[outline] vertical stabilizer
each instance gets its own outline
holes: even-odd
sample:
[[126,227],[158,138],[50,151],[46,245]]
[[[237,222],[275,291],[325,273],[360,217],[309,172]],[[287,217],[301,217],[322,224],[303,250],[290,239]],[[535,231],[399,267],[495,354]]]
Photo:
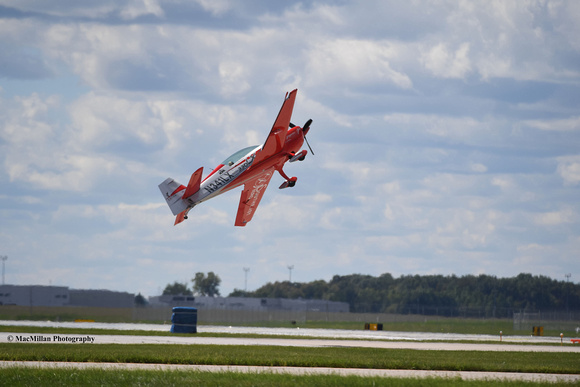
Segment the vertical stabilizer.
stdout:
[[159,188],[162,194],[170,208],[173,214],[173,215],[177,215],[184,211],[188,208],[188,203],[182,199],[185,193],[186,187],[180,184],[171,178],[168,178],[159,185]]

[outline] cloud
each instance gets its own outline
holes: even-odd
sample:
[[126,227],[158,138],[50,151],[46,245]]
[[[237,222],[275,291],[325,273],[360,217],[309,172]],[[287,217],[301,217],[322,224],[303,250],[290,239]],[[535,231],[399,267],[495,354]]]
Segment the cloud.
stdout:
[[431,48],[427,53],[423,54],[422,61],[426,69],[428,69],[434,76],[445,78],[456,78],[463,79],[471,69],[470,61],[468,56],[469,52],[469,43],[464,43],[454,52],[450,52],[446,45],[441,43],[436,46]]
[[558,163],[557,172],[561,176],[565,183],[571,185],[576,185],[580,183],[580,156],[566,156],[558,159]]
[[133,0],[120,12],[120,16],[124,19],[130,20],[142,16],[149,15],[153,15],[160,18],[164,17],[164,13],[158,1],[154,0]]
[[308,75],[308,85],[314,86],[327,83],[336,83],[348,86],[356,85],[369,87],[373,85],[382,84],[393,85],[398,88],[409,89],[413,86],[411,79],[406,74],[391,67],[390,59],[397,56],[398,47],[388,42],[380,42],[344,39],[330,40],[314,44],[307,55],[308,59],[307,71]]
[[574,212],[570,209],[564,209],[566,210],[551,212],[547,212],[539,214],[534,217],[534,221],[538,224],[544,226],[555,226],[567,223],[571,223],[575,217]]
[[[0,243],[14,260],[10,281],[43,283],[48,272],[55,283],[133,291],[153,295],[168,282],[188,280],[195,271],[214,271],[224,278],[223,293],[242,286],[243,267],[250,267],[256,282],[288,279],[286,265],[295,264],[294,278],[306,281],[356,272],[372,274],[481,273],[511,276],[520,272],[557,273],[577,267],[578,185],[580,181],[578,95],[580,82],[577,7],[575,2],[421,2],[374,1],[363,7],[351,1],[237,3],[229,1],[70,1],[63,4],[25,0],[4,2],[0,34],[2,88],[0,92],[0,204],[3,210]],[[316,154],[284,168],[299,181],[292,190],[278,191],[282,179],[275,176],[252,222],[246,228],[233,228],[239,197],[239,188],[193,209],[188,221],[177,227],[156,186],[168,176],[186,183],[192,171],[203,165],[206,173],[235,150],[264,142],[287,90],[299,89],[292,121],[315,120],[308,136]]]
[[524,123],[530,126],[541,130],[552,131],[573,131],[580,130],[580,116],[576,116],[563,119],[547,120],[533,120],[525,121]]

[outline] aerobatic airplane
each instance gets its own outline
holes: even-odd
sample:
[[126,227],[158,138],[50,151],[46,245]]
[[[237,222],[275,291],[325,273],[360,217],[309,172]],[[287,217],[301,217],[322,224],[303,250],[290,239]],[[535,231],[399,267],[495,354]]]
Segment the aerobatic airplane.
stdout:
[[242,149],[230,156],[221,163],[207,176],[202,180],[203,166],[195,171],[192,175],[187,186],[182,185],[171,178],[167,179],[161,183],[159,187],[172,212],[176,216],[175,225],[184,221],[192,208],[205,201],[239,186],[244,185],[241,195],[235,223],[236,226],[244,226],[250,222],[275,171],[279,173],[285,180],[279,188],[293,187],[297,181],[296,177],[289,177],[283,172],[283,167],[286,162],[303,161],[307,154],[306,150],[299,151],[306,139],[312,120],[308,120],[303,127],[295,126],[290,121],[297,92],[296,88],[286,96],[276,120],[264,144]]

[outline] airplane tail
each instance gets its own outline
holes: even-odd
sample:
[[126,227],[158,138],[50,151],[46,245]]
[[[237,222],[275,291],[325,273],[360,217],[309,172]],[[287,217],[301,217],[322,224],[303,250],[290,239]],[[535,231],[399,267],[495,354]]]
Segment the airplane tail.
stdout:
[[162,182],[159,186],[161,192],[171,210],[174,215],[178,216],[176,223],[177,224],[186,219],[187,210],[191,207],[193,207],[193,202],[186,200],[199,191],[203,169],[203,167],[201,167],[192,174],[187,187],[177,182],[173,179],[169,178]]
[[173,215],[177,215],[186,210],[188,206],[188,203],[182,199],[185,193],[186,187],[177,182],[171,178],[168,178],[160,184],[159,183],[159,188],[168,205],[172,211]]

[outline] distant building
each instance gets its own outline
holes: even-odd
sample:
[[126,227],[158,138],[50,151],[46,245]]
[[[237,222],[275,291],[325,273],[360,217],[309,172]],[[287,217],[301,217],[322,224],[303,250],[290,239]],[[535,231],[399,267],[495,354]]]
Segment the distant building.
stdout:
[[66,306],[69,301],[69,291],[68,287],[54,286],[28,285],[0,285],[0,305],[12,305],[35,306]]
[[272,310],[305,311],[317,311],[324,312],[345,313],[349,312],[349,307],[348,303],[323,300],[313,300],[293,299],[271,298],[228,297],[215,297],[201,296],[179,295],[163,295],[161,296],[149,297],[150,306],[154,307],[169,306],[173,307],[178,306],[189,306],[198,308],[213,309],[238,310],[261,310],[265,311]]
[[70,297],[69,306],[107,307],[125,308],[134,306],[135,298],[135,294],[125,292],[121,292],[106,290],[96,290],[74,289],[69,290]]
[[79,306],[102,307],[134,307],[135,294],[105,290],[92,290],[70,289],[68,287],[58,286],[24,285],[0,285],[0,305],[41,306]]

